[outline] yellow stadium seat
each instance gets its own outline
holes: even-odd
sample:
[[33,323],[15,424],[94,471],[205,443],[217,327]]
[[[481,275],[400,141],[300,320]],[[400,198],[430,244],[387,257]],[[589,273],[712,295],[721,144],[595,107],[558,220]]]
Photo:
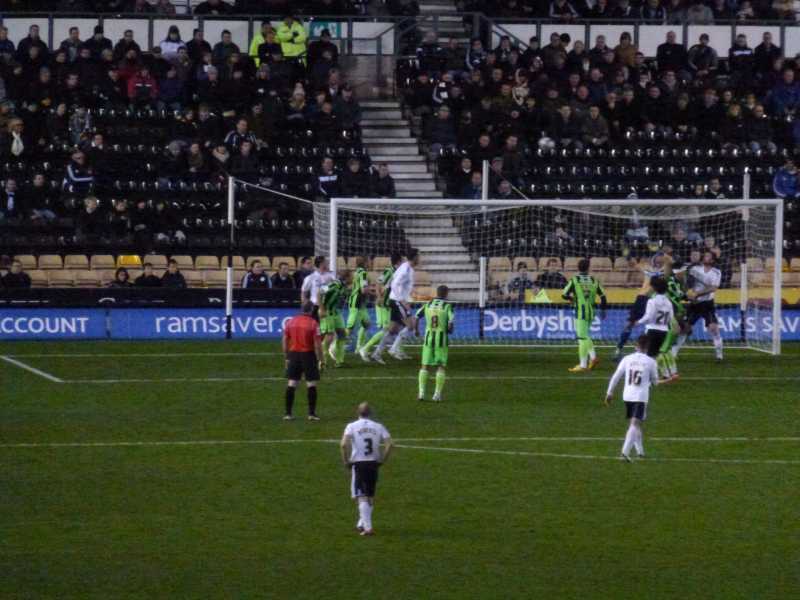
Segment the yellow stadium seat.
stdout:
[[225,288],[227,283],[226,274],[226,270],[209,270],[204,272],[205,278],[205,286],[211,288]]
[[70,254],[65,256],[64,261],[64,269],[83,270],[89,270],[89,262],[87,256],[82,254]]
[[784,287],[800,287],[800,272],[790,272],[783,275],[783,283]]
[[75,271],[75,282],[78,287],[88,287],[93,288],[100,287],[102,283],[100,273],[96,271],[87,270],[85,271]]
[[[349,269],[347,261],[344,257],[338,256],[336,263],[336,269],[339,273],[344,270]],[[275,261],[276,267],[279,263],[279,262],[276,257]]]
[[140,255],[118,255],[116,263],[117,267],[136,268],[140,268],[142,265],[142,261]]
[[32,282],[32,287],[40,288],[48,286],[48,280],[46,271],[35,269],[27,272],[31,278]]
[[45,254],[40,256],[38,264],[39,269],[46,270],[61,270],[63,267],[63,263],[60,255]]
[[102,286],[107,286],[114,279],[115,273],[115,269],[101,269],[96,271],[100,277]]
[[429,286],[420,286],[415,288],[412,294],[413,299],[419,301],[427,301],[432,300],[435,296],[435,292],[433,288]]
[[[244,258],[241,256],[233,256],[232,259],[233,269],[246,270]],[[227,269],[227,255],[220,257],[220,268]]]
[[243,278],[247,272],[246,270],[234,270],[234,277],[233,281],[234,285],[234,288],[241,288]]
[[22,264],[24,271],[28,271],[33,270],[37,268],[37,260],[35,256],[28,254],[23,255],[18,255],[14,256],[14,260],[19,260]]
[[93,270],[110,269],[114,269],[116,264],[113,255],[103,254],[101,255],[92,255],[90,258],[90,268]]
[[604,271],[597,274],[598,278],[605,287],[624,287],[627,282],[627,278],[628,274],[626,272],[612,271]]
[[[772,272],[774,269],[774,257],[770,257],[765,260],[764,265],[765,270]],[[789,270],[789,265],[785,257],[782,262],[781,270],[785,272]]]
[[219,259],[215,256],[206,255],[196,256],[195,263],[195,269],[200,270],[216,270],[220,268]]
[[790,266],[791,271],[800,271],[800,257],[796,257],[791,259]]
[[55,288],[75,287],[75,272],[68,270],[51,270],[49,273],[49,287]]
[[189,287],[198,288],[204,287],[203,274],[199,271],[187,270],[182,272],[188,288]]
[[510,271],[512,266],[508,257],[490,257],[488,260],[487,269],[491,271]]

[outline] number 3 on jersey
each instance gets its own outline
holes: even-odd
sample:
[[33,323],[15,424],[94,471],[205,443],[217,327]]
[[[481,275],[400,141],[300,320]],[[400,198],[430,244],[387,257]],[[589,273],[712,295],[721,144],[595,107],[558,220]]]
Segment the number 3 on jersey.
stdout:
[[365,449],[364,454],[367,455],[372,455],[373,451],[373,439],[371,438],[365,438],[364,441],[365,445]]

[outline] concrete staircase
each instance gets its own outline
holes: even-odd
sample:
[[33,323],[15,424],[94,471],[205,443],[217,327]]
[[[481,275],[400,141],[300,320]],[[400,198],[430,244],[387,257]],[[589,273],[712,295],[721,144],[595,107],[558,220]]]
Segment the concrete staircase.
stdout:
[[410,123],[403,119],[399,101],[365,101],[360,103],[362,108],[362,142],[369,154],[373,163],[386,162],[394,179],[398,198],[442,198],[442,192],[437,190],[434,175],[428,169],[426,158],[420,153],[418,139],[411,136]]
[[423,35],[425,31],[434,29],[433,19],[429,16],[433,14],[438,14],[438,37],[441,44],[452,38],[457,39],[461,45],[468,47],[470,41],[469,37],[464,28],[462,17],[459,13],[453,0],[420,0],[420,19],[428,18],[420,23],[420,29]]

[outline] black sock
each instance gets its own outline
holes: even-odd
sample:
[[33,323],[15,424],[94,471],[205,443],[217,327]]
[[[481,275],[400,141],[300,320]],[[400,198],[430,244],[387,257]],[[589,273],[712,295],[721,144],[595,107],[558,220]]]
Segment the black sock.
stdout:
[[309,415],[316,415],[317,394],[317,390],[316,386],[307,388],[308,402],[308,407]]
[[287,385],[285,396],[285,415],[291,415],[293,407],[295,392],[295,388]]
[[626,326],[621,333],[619,339],[617,346],[618,350],[622,350],[627,342],[632,332],[632,327]]

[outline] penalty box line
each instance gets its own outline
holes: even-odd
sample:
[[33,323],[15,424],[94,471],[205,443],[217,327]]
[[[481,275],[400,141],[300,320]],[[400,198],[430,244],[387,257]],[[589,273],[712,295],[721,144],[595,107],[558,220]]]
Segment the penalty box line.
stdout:
[[24,362],[6,355],[0,355],[0,360],[36,375],[49,381],[60,384],[66,381],[40,369],[34,367]]

